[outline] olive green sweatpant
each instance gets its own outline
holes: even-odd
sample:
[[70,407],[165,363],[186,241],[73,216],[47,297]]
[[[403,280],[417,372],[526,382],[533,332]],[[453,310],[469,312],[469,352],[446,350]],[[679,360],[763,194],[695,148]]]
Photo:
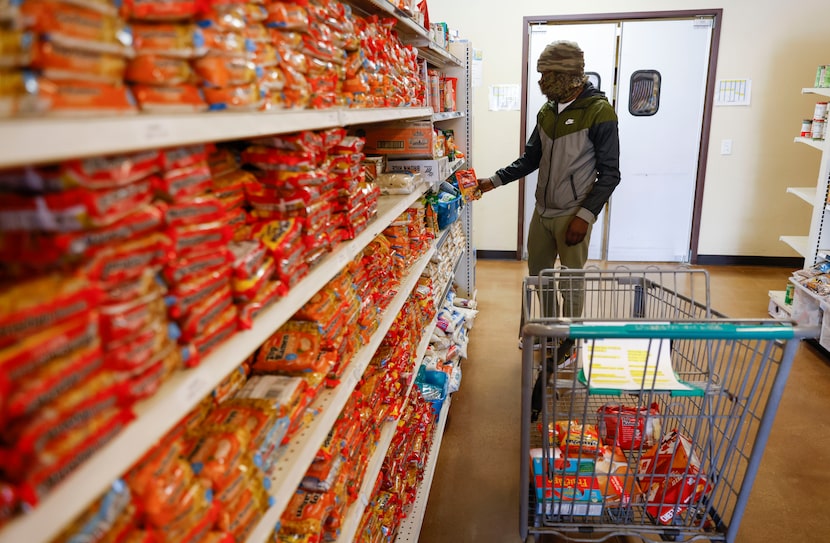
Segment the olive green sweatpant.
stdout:
[[[576,245],[568,246],[565,241],[567,229],[573,216],[545,218],[539,216],[538,211],[534,210],[528,233],[528,263],[529,275],[534,276],[543,270],[556,268],[557,256],[562,267],[573,269],[583,269],[587,260],[592,225],[589,225],[588,231],[583,241]],[[542,305],[545,317],[580,317],[583,311],[584,299],[584,280],[567,277],[558,281],[556,289],[562,296],[561,304],[562,310],[557,312],[558,301],[554,296],[545,296],[545,291],[550,292],[552,287],[543,290]]]

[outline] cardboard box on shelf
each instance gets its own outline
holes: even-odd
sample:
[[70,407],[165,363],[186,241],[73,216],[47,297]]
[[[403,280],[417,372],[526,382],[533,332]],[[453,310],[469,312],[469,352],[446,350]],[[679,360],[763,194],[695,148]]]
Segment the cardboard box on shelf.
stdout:
[[387,172],[402,172],[421,173],[425,180],[431,183],[439,183],[449,177],[449,162],[446,156],[438,159],[424,160],[389,160],[387,163]]
[[428,120],[421,120],[417,121],[401,121],[390,123],[377,124],[365,129],[365,141],[364,152],[368,155],[385,155],[390,158],[421,158],[432,159],[435,145],[435,136],[432,122]]

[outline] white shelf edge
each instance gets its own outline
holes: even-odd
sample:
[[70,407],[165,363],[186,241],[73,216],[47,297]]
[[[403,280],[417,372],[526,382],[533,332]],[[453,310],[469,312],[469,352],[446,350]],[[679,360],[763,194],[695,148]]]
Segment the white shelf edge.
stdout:
[[452,396],[448,395],[442,407],[436,427],[432,446],[430,450],[422,482],[418,489],[415,501],[406,517],[401,523],[395,543],[418,543],[420,532],[425,514],[428,500],[435,471],[446,424]]
[[393,220],[417,200],[426,187],[422,185],[419,192],[401,196],[383,196],[379,200],[377,217],[354,239],[339,246],[288,294],[258,316],[250,330],[240,330],[215,350],[197,367],[177,372],[150,398],[138,404],[135,409],[136,419],[99,451],[80,466],[65,480],[48,494],[31,512],[18,516],[0,531],[0,543],[19,543],[25,541],[48,541],[54,537],[129,468],[230,373],[364,248]]
[[815,187],[788,187],[785,192],[793,194],[812,205],[815,201],[817,191]]
[[808,255],[809,251],[807,246],[808,244],[808,236],[780,236],[780,241],[786,243],[802,256],[805,257]]
[[87,118],[27,118],[0,121],[0,140],[8,143],[0,151],[0,167],[10,167],[53,162],[66,159],[119,153],[207,142],[236,140],[275,134],[421,117],[432,115],[432,108],[402,108],[302,110],[289,110],[273,112],[215,112],[195,114],[163,115],[140,114],[127,116]]
[[272,496],[273,504],[260,520],[257,526],[247,539],[247,543],[264,543],[269,540],[284,511],[303,478],[314,457],[349,398],[353,390],[416,284],[422,271],[426,266],[434,250],[430,248],[412,267],[405,281],[401,283],[398,293],[384,313],[379,326],[369,343],[357,353],[345,371],[340,383],[336,388],[323,391],[311,408],[322,411],[308,426],[286,446],[286,450],[276,464],[276,472],[271,481],[274,492]]
[[[345,516],[340,534],[335,543],[352,543],[365,510],[371,498],[370,492],[373,490],[375,482],[380,473],[383,463],[396,430],[399,418],[385,422],[376,449],[369,461],[366,469],[357,500],[350,506]],[[405,399],[400,411],[403,412],[415,383],[415,378],[422,362],[423,357],[429,344],[430,337],[437,322],[437,314],[430,324],[426,326],[420,343],[416,353],[416,364],[413,370],[412,379],[408,386],[404,397]]]
[[799,143],[803,143],[812,147],[819,150],[823,150],[824,148],[825,140],[816,140],[809,138],[798,136],[794,137],[794,142]]
[[434,122],[438,122],[464,117],[464,111],[455,111],[449,112],[432,113],[432,119]]
[[802,94],[816,94],[825,96],[830,97],[830,88],[824,87],[819,88],[815,87],[809,88],[802,88]]

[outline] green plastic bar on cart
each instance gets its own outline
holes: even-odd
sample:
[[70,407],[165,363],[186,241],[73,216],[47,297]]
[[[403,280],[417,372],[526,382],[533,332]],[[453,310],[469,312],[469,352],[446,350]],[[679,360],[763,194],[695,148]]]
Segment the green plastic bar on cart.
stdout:
[[692,323],[628,323],[612,324],[572,323],[568,324],[570,338],[588,339],[593,338],[656,338],[679,339],[748,339],[771,340],[789,340],[795,337],[794,329],[789,323],[764,325],[709,322],[696,322]]

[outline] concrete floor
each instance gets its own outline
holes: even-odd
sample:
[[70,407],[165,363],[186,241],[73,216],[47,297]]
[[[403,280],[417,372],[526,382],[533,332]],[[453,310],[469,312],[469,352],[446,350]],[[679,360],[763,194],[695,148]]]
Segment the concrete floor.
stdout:
[[[454,397],[419,542],[424,543],[519,543],[520,378],[521,353],[516,346],[519,326],[521,283],[526,271],[526,263],[511,261],[479,261],[477,269],[478,315],[473,328],[460,391]],[[830,520],[830,471],[826,468],[830,453],[830,366],[825,358],[804,342],[799,349],[737,538],[736,543],[809,542],[830,541],[827,531]],[[783,290],[791,270],[780,268],[710,266],[712,308],[732,317],[767,317],[768,290]]]

